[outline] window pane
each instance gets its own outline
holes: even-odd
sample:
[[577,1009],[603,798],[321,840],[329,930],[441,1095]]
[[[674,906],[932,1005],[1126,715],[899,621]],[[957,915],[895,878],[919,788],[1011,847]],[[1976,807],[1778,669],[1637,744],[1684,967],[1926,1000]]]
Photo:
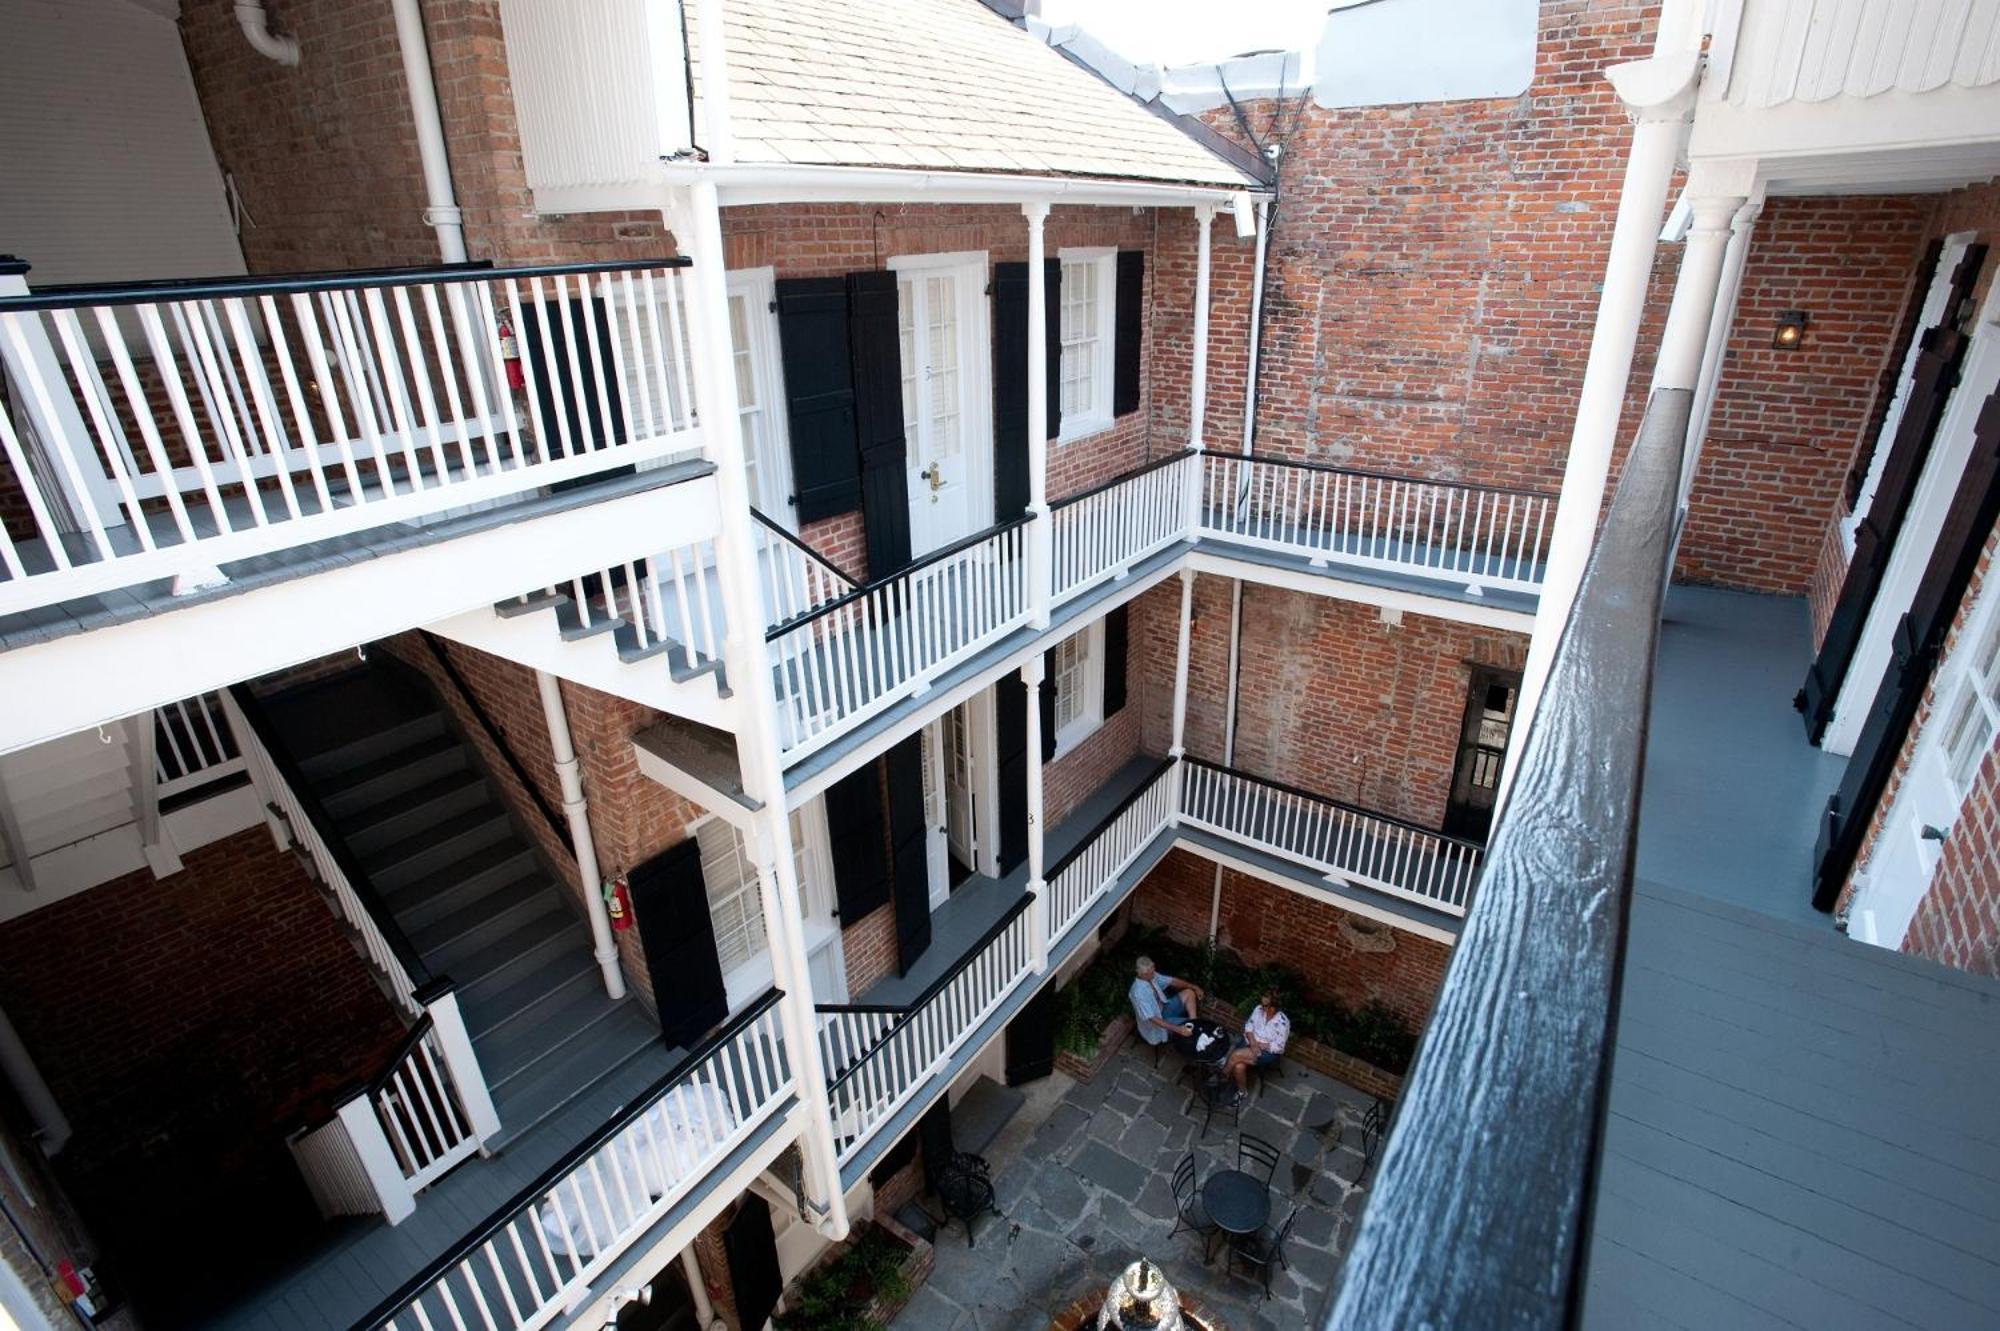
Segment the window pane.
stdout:
[[1095,407],[1095,387],[1097,352],[1097,263],[1090,261],[1063,265],[1060,316],[1061,357],[1059,371],[1059,407],[1063,418],[1075,418],[1089,415]]
[[959,428],[960,408],[956,279],[949,276],[929,277],[926,282],[928,375],[932,433],[931,456],[935,459],[956,457],[960,450]]
[[730,825],[713,818],[698,828],[697,836],[719,963],[726,974],[763,952],[766,944],[766,930],[754,870],[747,859],[739,833]]
[[899,346],[901,360],[903,415],[906,434],[914,448],[917,429],[917,379],[919,372],[916,349],[914,301],[914,283],[908,280],[898,282]]

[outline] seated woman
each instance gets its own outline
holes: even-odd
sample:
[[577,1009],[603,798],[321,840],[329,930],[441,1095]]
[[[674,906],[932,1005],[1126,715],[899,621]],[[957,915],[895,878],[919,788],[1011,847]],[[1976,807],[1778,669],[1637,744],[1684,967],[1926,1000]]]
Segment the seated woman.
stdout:
[[1229,1054],[1226,1069],[1240,1091],[1247,1089],[1248,1072],[1251,1067],[1267,1067],[1276,1062],[1287,1046],[1290,1027],[1289,1018],[1279,1007],[1278,996],[1274,990],[1267,989],[1260,994],[1258,1006],[1249,1014],[1244,1026],[1244,1045]]

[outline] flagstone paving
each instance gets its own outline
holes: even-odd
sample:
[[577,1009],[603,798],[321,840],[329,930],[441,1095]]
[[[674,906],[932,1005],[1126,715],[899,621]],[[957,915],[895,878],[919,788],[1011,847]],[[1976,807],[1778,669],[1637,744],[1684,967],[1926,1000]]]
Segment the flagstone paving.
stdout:
[[1284,1153],[1273,1179],[1273,1223],[1301,1208],[1287,1252],[1291,1268],[1274,1272],[1269,1300],[1241,1268],[1232,1276],[1221,1257],[1204,1265],[1201,1238],[1185,1232],[1169,1239],[1176,1217],[1170,1182],[1175,1166],[1192,1148],[1200,1177],[1236,1164],[1238,1128],[1219,1116],[1201,1140],[1201,1120],[1169,1057],[1154,1068],[1149,1050],[1135,1042],[1086,1085],[1071,1082],[1059,1096],[1034,1095],[1025,1114],[1047,1106],[1039,1123],[1015,1122],[989,1152],[1001,1215],[979,1221],[971,1248],[957,1222],[937,1234],[935,1270],[892,1326],[899,1331],[1040,1331],[1049,1317],[1088,1290],[1100,1289],[1142,1253],[1158,1262],[1172,1282],[1226,1321],[1231,1331],[1293,1331],[1319,1324],[1364,1197],[1360,1123],[1371,1101],[1367,1094],[1294,1065],[1243,1104],[1240,1131],[1269,1141]]

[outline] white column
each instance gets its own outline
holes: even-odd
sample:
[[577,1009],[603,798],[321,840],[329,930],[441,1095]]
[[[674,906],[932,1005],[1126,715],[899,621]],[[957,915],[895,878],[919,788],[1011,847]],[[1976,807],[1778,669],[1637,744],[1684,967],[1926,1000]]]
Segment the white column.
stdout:
[[[1611,68],[1607,74],[1635,121],[1590,349],[1582,382],[1516,714],[1514,735],[1525,738],[1594,541],[1668,192],[1691,114],[1699,57],[1685,51]],[[1502,803],[1524,743],[1510,743],[1500,793]]]
[[1047,970],[1050,922],[1045,881],[1043,754],[1042,716],[1037,697],[1046,673],[1045,655],[1037,652],[1021,669],[1021,677],[1027,691],[1026,724],[1027,767],[1027,854],[1030,901],[1030,941],[1034,972],[1040,974]]
[[1211,231],[1216,209],[1211,205],[1200,205],[1194,210],[1197,227],[1197,262],[1191,366],[1191,388],[1189,426],[1189,445],[1198,449],[1203,447],[1207,390],[1206,382],[1209,333]]
[[1253,268],[1253,283],[1247,341],[1241,451],[1247,455],[1253,451],[1262,313],[1266,275],[1267,249],[1269,230],[1269,201],[1260,199],[1256,204],[1257,230]]
[[1028,390],[1027,421],[1029,489],[1026,564],[1032,628],[1041,629],[1048,627],[1052,594],[1052,526],[1047,499],[1048,442],[1046,429],[1048,368],[1046,331],[1049,314],[1046,301],[1044,224],[1050,207],[1046,201],[1026,202],[1021,207],[1028,224],[1027,369]]
[[369,1095],[361,1094],[340,1105],[335,1114],[354,1152],[355,1158],[379,1203],[386,1223],[395,1226],[415,1212],[414,1196],[398,1162]]
[[1693,221],[1686,240],[1661,341],[1653,381],[1654,388],[1695,390],[1700,383],[1711,326],[1716,316],[1726,254],[1732,238],[1731,221],[1744,202],[1743,195],[1706,195],[1691,198]]
[[[1185,729],[1191,637],[1192,602],[1195,574],[1192,569],[1184,567],[1180,570],[1181,594],[1178,629],[1171,740],[1168,756],[1177,762],[1185,756]],[[1175,811],[1179,811],[1186,778],[1184,772],[1175,775]]]
[[756,547],[744,459],[736,431],[737,389],[729,356],[730,336],[718,199],[713,183],[699,182],[670,198],[667,218],[683,251],[692,257],[689,318],[696,357],[695,388],[705,453],[715,465],[718,495],[717,574],[727,620],[723,658],[734,694],[729,705],[745,793],[762,804],[746,842],[758,870],[775,984],[785,995],[777,1007],[805,1127],[802,1143],[810,1202],[820,1212],[819,1231],[837,1242],[849,1229],[816,1030],[810,975],[799,910],[800,894],[791,839],[773,680],[756,572]]
[[602,872],[598,863],[580,771],[558,681],[551,673],[538,670],[535,675],[556,767],[568,826],[593,941],[593,954],[599,966],[607,995],[614,1000],[625,998],[626,990],[602,888]]
[[1709,327],[1693,409],[1681,481],[1679,509],[1685,511],[1718,393],[1725,355],[1741,290],[1741,285],[1756,222],[1762,211],[1763,199],[1753,196],[1737,209],[1730,222],[1730,234],[1724,256],[1721,281]]

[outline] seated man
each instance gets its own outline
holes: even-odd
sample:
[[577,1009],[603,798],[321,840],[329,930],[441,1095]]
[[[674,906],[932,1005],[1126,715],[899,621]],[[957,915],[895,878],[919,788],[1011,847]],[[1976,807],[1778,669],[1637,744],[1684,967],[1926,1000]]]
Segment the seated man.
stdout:
[[1258,1006],[1251,1012],[1244,1025],[1244,1045],[1231,1052],[1225,1068],[1240,1091],[1247,1088],[1248,1071],[1252,1066],[1267,1067],[1276,1062],[1285,1049],[1289,1036],[1289,1018],[1279,1007],[1277,993],[1268,989],[1260,994]]
[[1192,1052],[1195,1031],[1190,1021],[1203,992],[1198,986],[1159,973],[1150,957],[1140,956],[1136,962],[1136,976],[1129,993],[1140,1037],[1151,1046],[1171,1041],[1175,1049],[1184,1055]]

